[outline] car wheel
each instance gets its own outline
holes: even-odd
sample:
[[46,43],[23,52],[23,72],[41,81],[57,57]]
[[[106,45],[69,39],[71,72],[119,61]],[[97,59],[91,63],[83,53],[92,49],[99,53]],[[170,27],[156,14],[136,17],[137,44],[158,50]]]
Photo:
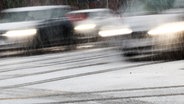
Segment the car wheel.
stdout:
[[44,48],[45,47],[49,44],[48,41],[47,37],[42,37],[45,35],[40,32],[31,40],[29,47],[32,49]]
[[77,40],[74,34],[72,27],[68,26],[63,27],[64,30],[63,35],[65,43],[64,44],[66,45],[66,49],[69,50],[71,50],[76,49],[77,45]]

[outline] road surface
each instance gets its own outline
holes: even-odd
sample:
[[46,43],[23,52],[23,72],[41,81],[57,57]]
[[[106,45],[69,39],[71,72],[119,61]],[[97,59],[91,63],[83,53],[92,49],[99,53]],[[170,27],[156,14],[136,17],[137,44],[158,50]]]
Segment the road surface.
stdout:
[[51,53],[38,55],[28,56],[23,56],[0,58],[0,104],[69,104],[183,104],[184,102],[184,69],[183,60],[174,61],[166,62],[162,61],[134,62],[129,62],[124,60],[126,59],[122,57],[121,53],[118,49],[114,48],[95,48],[97,49],[75,50],[77,51],[63,52]]

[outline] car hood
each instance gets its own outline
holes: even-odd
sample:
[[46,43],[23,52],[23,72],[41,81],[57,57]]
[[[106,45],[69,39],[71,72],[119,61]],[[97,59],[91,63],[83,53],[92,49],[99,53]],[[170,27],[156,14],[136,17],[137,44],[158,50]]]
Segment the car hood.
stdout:
[[25,21],[23,22],[18,22],[4,23],[0,23],[0,31],[14,30],[17,29],[31,28],[35,28],[39,25],[43,24],[43,22],[39,21]]
[[123,20],[123,24],[127,26],[133,30],[135,32],[145,31],[149,31],[151,29],[163,24],[173,22],[180,21],[182,16],[181,14],[158,14],[154,15],[148,15],[138,16],[134,16],[124,17]]

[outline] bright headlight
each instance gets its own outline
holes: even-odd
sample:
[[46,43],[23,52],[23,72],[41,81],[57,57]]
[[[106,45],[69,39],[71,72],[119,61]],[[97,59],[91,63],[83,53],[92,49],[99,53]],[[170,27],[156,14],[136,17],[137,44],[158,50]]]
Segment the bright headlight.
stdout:
[[79,25],[74,28],[75,30],[79,31],[83,31],[93,29],[97,26],[94,24],[81,24],[83,25]]
[[177,33],[182,32],[184,31],[184,22],[173,22],[175,23],[170,23],[162,25],[156,28],[149,31],[148,34],[152,36],[159,35],[164,35],[173,34]]
[[122,35],[131,34],[132,32],[132,30],[128,28],[123,28],[121,29],[115,29],[103,30],[99,31],[99,35],[103,37],[107,37],[114,36]]
[[37,29],[26,29],[24,30],[16,30],[8,31],[4,34],[3,35],[3,36],[15,38],[26,37],[27,37],[31,36],[36,35],[37,31]]

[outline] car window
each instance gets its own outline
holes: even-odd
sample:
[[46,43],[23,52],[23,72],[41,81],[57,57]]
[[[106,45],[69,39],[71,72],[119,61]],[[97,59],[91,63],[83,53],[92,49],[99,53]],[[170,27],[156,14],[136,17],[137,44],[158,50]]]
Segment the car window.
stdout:
[[64,15],[70,11],[70,9],[68,8],[58,8],[60,9],[55,9],[51,10],[52,15],[51,18],[60,18],[64,16]]
[[27,21],[40,20],[44,20],[54,18],[59,18],[64,16],[69,10],[70,9],[66,9],[60,8],[58,9],[53,9],[41,10],[33,11],[17,12],[7,12],[1,13],[0,18],[0,23],[12,22]]
[[113,16],[111,15],[113,14],[109,11],[96,11],[98,12],[93,12],[89,13],[90,18],[102,19],[105,18]]
[[30,20],[38,20],[47,19],[51,18],[52,14],[52,10],[42,10],[40,11],[32,11],[28,12],[27,18],[25,19]]
[[27,12],[22,12],[16,13],[18,12],[14,12],[10,13],[1,13],[0,16],[0,23],[12,22],[19,21],[24,21],[27,16]]

